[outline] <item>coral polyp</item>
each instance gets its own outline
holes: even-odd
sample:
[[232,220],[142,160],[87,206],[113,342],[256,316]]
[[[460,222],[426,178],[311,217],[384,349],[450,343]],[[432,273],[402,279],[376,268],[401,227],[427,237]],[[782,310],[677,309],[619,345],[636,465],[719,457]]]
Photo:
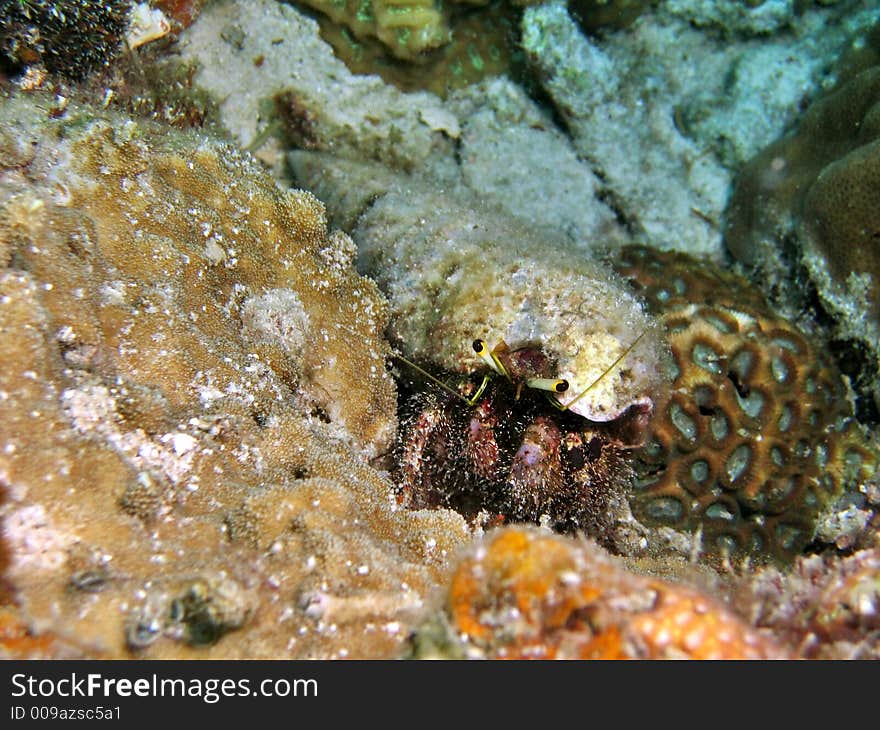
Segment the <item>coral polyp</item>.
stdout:
[[704,551],[710,555],[750,555],[788,560],[811,543],[818,513],[834,499],[870,476],[877,459],[876,452],[857,425],[843,375],[810,337],[769,308],[758,291],[744,279],[682,254],[662,253],[638,246],[624,249],[617,268],[637,284],[651,307],[666,325],[676,364],[676,376],[668,403],[655,419],[650,440],[639,456],[640,484],[633,498],[634,512],[644,523],[702,531]]

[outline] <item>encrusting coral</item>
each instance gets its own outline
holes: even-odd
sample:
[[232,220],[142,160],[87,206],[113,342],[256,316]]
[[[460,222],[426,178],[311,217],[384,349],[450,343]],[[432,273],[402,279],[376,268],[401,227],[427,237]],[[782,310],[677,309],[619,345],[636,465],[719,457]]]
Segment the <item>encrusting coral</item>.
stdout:
[[475,12],[465,12],[456,18],[448,42],[411,60],[402,60],[394,57],[383,42],[368,36],[356,37],[346,27],[323,15],[318,15],[322,36],[333,48],[336,55],[354,74],[378,74],[387,82],[404,91],[425,90],[444,98],[452,90],[464,87],[490,76],[508,75],[518,77],[523,75],[522,55],[518,50],[516,42],[519,11],[507,4],[496,2]]
[[[433,587],[444,580],[447,556],[468,537],[462,518],[448,511],[422,512],[398,509],[389,480],[368,463],[388,450],[396,431],[394,382],[386,370],[386,304],[373,284],[353,271],[353,243],[342,233],[327,234],[323,208],[310,193],[280,190],[249,157],[211,136],[179,133],[73,103],[62,117],[49,116],[43,94],[0,98],[0,297],[0,472],[3,542],[10,558],[5,572],[18,621],[31,634],[58,637],[50,646],[74,645],[83,655],[161,657],[393,656]],[[346,613],[344,606],[367,604],[372,610]]]
[[343,24],[358,38],[378,38],[396,58],[413,60],[423,53],[448,43],[451,38],[447,15],[434,0],[303,0],[304,4],[325,14],[336,23]]
[[[321,13],[331,20],[338,30],[333,35],[338,37],[340,32],[351,37],[355,44],[377,40],[393,58],[418,65],[431,64],[431,54],[450,45],[458,44],[460,49],[450,54],[463,59],[467,53],[476,54],[478,45],[485,47],[508,47],[503,36],[512,31],[507,22],[516,18],[518,9],[535,3],[539,0],[455,0],[445,3],[434,0],[298,0],[298,3]],[[472,31],[477,27],[487,36],[493,40],[490,44],[483,44]],[[472,37],[465,44],[457,43],[459,34]],[[480,60],[475,58],[475,66],[480,66]],[[459,73],[453,68],[449,68],[453,75]]]
[[644,247],[623,248],[616,269],[635,283],[652,310],[665,323],[677,370],[667,405],[653,420],[651,438],[639,456],[641,479],[632,499],[634,513],[642,522],[701,531],[703,552],[714,556],[751,554],[755,558],[791,559],[813,540],[818,514],[846,491],[858,495],[860,486],[875,473],[878,461],[877,444],[871,442],[856,421],[843,376],[817,343],[771,309],[758,290],[743,278],[678,253],[653,251]]
[[848,556],[811,556],[799,558],[791,568],[784,573],[774,567],[740,578],[732,599],[736,608],[755,625],[769,629],[782,641],[796,648],[799,657],[817,659],[880,659],[880,550],[876,548],[858,551]]
[[413,636],[413,655],[421,657],[443,656],[502,659],[748,659],[787,658],[791,653],[765,632],[757,631],[720,602],[686,586],[632,573],[588,541],[565,538],[532,528],[507,528],[490,533],[461,560],[452,578],[443,609]]

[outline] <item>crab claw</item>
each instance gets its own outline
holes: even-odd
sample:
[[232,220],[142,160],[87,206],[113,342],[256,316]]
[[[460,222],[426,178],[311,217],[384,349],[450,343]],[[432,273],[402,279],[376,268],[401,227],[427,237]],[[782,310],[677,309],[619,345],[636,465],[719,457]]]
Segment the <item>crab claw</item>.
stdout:
[[562,440],[562,433],[555,423],[547,416],[539,416],[526,429],[519,447],[513,458],[509,478],[510,498],[515,507],[515,517],[520,518],[538,520],[560,491],[564,489],[564,474],[560,451]]

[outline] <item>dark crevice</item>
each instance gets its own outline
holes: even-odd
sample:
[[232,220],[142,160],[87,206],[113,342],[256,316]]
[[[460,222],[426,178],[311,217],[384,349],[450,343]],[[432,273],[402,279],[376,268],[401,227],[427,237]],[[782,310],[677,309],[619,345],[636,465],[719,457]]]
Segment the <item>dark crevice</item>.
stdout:
[[740,380],[739,375],[732,370],[727,372],[727,377],[733,384],[740,398],[745,399],[749,397],[750,393],[750,388]]
[[[634,236],[640,233],[641,227],[638,221],[626,212],[622,198],[612,189],[604,185],[596,190],[596,199],[605,205],[613,214],[617,223],[629,234]],[[592,171],[602,180],[596,170]]]

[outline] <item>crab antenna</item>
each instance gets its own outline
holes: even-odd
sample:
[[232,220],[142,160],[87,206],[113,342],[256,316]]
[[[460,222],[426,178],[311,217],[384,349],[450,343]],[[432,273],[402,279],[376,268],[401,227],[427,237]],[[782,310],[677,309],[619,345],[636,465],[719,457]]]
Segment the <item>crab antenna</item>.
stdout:
[[485,341],[481,339],[475,339],[472,344],[474,351],[492,370],[506,378],[509,378],[506,370],[500,361],[494,353],[488,349]]
[[609,373],[632,351],[635,346],[648,331],[646,327],[632,342],[599,376],[574,398],[565,404],[558,403],[559,408],[563,411],[567,410],[602,380]]
[[531,388],[548,391],[555,393],[563,393],[568,389],[569,385],[568,381],[564,379],[542,378],[530,378],[525,380],[525,385]]
[[[462,400],[472,406],[471,400],[463,395],[410,360],[396,352],[392,352],[392,356],[400,360],[443,389],[454,396]],[[485,388],[485,381],[479,393]]]

